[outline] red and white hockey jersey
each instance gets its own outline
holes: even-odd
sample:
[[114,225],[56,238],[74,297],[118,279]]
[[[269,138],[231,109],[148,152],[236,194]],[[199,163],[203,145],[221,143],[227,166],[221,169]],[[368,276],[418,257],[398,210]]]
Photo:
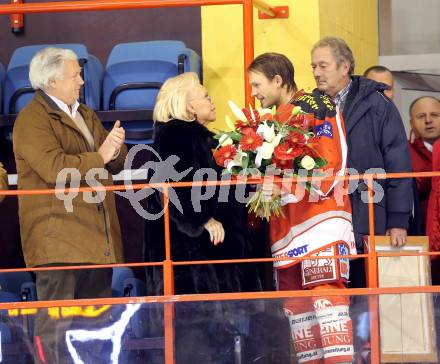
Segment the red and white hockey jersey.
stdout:
[[[309,193],[301,184],[293,185],[291,194],[283,196],[283,210],[284,216],[270,221],[271,250],[273,257],[291,257],[291,260],[275,261],[274,266],[279,269],[287,268],[300,262],[294,258],[314,255],[323,256],[356,254],[352,224],[351,208],[347,188],[347,183],[342,180],[324,180],[311,183],[314,185]],[[346,172],[347,152],[347,145],[345,137],[345,131],[341,114],[337,111],[335,116],[326,116],[324,120],[314,119],[312,123],[313,131],[318,140],[315,151],[328,162],[322,172],[330,176],[344,176]],[[339,264],[332,264],[334,259],[312,259],[303,261],[303,286],[313,285],[343,280],[348,280],[348,259],[339,259]]]

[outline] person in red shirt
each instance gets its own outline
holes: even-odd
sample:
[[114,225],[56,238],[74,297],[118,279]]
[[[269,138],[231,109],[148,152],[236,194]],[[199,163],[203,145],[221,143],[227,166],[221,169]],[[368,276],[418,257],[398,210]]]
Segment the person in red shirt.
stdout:
[[[440,177],[432,177],[432,189],[429,198],[427,213],[427,219],[426,232],[429,238],[430,251],[440,251]],[[436,285],[440,285],[440,260],[438,256],[436,257],[432,257],[431,266],[432,284]],[[432,159],[432,171],[440,171],[440,139],[438,139],[433,146]]]
[[[432,96],[423,96],[414,100],[411,104],[409,109],[412,132],[412,138],[410,138],[410,150],[412,165],[414,172],[428,172],[432,171],[432,153],[433,145],[440,136],[440,100]],[[429,196],[431,189],[431,178],[416,178],[417,189],[420,205],[422,211],[424,226],[426,226],[426,220]]]

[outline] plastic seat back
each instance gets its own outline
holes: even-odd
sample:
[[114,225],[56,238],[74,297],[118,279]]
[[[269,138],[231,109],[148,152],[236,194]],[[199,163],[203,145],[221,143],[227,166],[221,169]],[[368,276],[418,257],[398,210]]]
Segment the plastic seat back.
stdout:
[[34,45],[17,48],[11,57],[6,73],[4,88],[3,110],[5,114],[14,114],[19,112],[30,100],[34,92],[29,81],[29,66],[32,59],[37,52],[47,47],[51,46],[59,48],[65,48],[73,50],[76,54],[83,71],[83,78],[85,82],[81,92],[81,101],[84,102],[93,109],[98,110],[102,104],[100,99],[103,74],[103,66],[97,58],[89,54],[86,47],[81,44],[45,44],[43,45]]
[[[163,41],[137,42],[119,44],[113,48],[107,63],[103,84],[103,110],[136,110],[153,109],[159,89],[166,80],[183,72],[193,71],[201,75],[200,58],[193,50],[187,48],[183,42],[179,41],[167,40]],[[152,119],[151,120],[126,122],[122,124],[127,132],[126,144],[151,143],[153,126]],[[130,138],[130,133],[137,137]]]

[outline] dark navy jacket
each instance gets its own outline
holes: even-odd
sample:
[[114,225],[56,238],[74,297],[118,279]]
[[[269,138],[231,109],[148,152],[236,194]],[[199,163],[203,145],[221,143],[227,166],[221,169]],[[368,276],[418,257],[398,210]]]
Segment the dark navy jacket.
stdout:
[[[408,172],[412,171],[408,144],[402,120],[394,103],[383,94],[386,85],[361,77],[353,76],[353,81],[344,107],[343,114],[347,136],[348,150],[348,168],[354,168],[360,175],[372,168],[384,169],[387,173]],[[375,218],[375,235],[381,235],[389,228],[407,228],[413,205],[412,184],[411,179],[388,179],[386,180],[377,180],[375,187],[381,186],[385,192],[383,198],[375,204],[374,212]],[[358,185],[351,195],[354,231],[357,236],[358,248],[361,248],[360,235],[369,234],[369,226],[366,181],[359,181]]]

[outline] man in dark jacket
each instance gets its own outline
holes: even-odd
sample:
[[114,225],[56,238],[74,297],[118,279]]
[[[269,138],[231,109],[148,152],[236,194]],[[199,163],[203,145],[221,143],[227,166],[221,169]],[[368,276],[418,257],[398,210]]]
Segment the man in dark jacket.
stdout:
[[[411,164],[408,146],[402,120],[394,103],[382,93],[388,86],[362,77],[353,76],[355,63],[352,52],[343,39],[332,37],[328,37],[317,42],[312,49],[312,63],[313,74],[319,91],[329,96],[343,113],[348,145],[348,167],[356,170],[359,174],[383,171],[388,173],[411,172]],[[383,198],[374,205],[375,235],[390,235],[392,246],[402,247],[406,242],[408,223],[413,203],[410,179],[388,179],[375,181],[375,194],[383,192]],[[354,230],[358,249],[363,251],[362,235],[369,234],[368,204],[366,197],[367,184],[361,181],[351,195]],[[352,276],[354,286],[362,286],[364,283],[357,273]],[[353,264],[363,266],[362,260]]]

